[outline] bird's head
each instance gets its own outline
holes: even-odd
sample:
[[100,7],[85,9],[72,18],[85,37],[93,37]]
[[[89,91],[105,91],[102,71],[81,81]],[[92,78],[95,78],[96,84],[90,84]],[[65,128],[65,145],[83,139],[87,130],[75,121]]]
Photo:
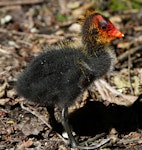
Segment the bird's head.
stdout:
[[94,11],[92,12],[89,11],[81,18],[79,22],[82,24],[82,28],[83,40],[86,42],[97,43],[95,42],[105,44],[110,43],[113,39],[118,38],[122,38],[124,35],[115,27],[111,21],[102,15]]

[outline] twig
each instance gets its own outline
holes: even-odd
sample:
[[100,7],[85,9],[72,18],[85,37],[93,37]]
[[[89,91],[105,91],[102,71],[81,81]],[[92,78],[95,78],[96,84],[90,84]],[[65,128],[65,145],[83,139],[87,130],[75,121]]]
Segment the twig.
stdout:
[[22,7],[19,5],[15,5],[17,6],[9,5],[11,6],[7,6],[0,8],[0,12],[4,11],[15,10],[21,10]]
[[103,100],[106,100],[112,103],[115,103],[119,105],[125,105],[127,106],[132,104],[137,98],[136,96],[129,95],[125,95],[121,93],[112,87],[105,81],[101,79],[97,80],[94,82],[96,87],[98,91],[101,95]]
[[40,34],[31,33],[21,32],[16,31],[12,30],[0,29],[1,34],[2,33],[6,33],[13,34],[21,36],[28,36],[32,35],[36,37],[50,39],[55,38],[59,39],[62,38],[56,35],[52,35]]
[[67,6],[67,1],[65,0],[58,0],[60,8],[61,15],[62,14],[67,14],[71,11],[70,10]]
[[15,1],[2,1],[0,2],[0,6],[4,6],[15,5],[30,5],[44,2],[44,0],[34,0],[30,1],[28,0],[24,0],[20,1],[19,0]]
[[32,110],[27,107],[26,108],[23,104],[23,102],[20,103],[21,108],[29,112],[38,118],[45,124],[46,124],[49,129],[53,129],[52,128],[47,122],[44,118],[43,120],[43,116],[42,118],[39,113]]
[[[95,145],[96,146],[92,145],[89,147],[91,148],[91,146],[94,147],[94,149],[96,149],[100,147],[105,146],[108,142],[112,141],[111,140],[110,136],[109,138],[101,140],[101,142]],[[88,142],[90,140],[91,141],[95,141],[96,139],[96,135],[95,137],[90,139],[86,141]],[[86,143],[86,142],[82,142],[84,143],[81,143],[81,145]],[[102,134],[101,135],[102,137]]]
[[28,42],[21,40],[17,40],[17,43],[23,44],[28,46],[32,47],[32,44],[29,42]]
[[10,54],[12,52],[7,51],[4,49],[0,48],[0,53],[6,54]]
[[128,59],[129,54],[132,55],[137,52],[142,50],[142,45],[141,45],[139,46],[138,46],[127,51],[121,55],[117,58],[117,62],[115,63],[122,62]]
[[131,71],[130,73],[132,64],[131,61],[131,55],[129,53],[128,58],[128,78],[129,80],[131,93],[134,95],[134,92],[132,84],[131,75]]
[[131,143],[135,143],[139,141],[141,139],[137,137],[136,138],[126,139],[121,139],[121,140],[117,142],[117,144],[121,144],[126,145]]
[[[50,130],[49,131],[49,135],[52,129],[51,125],[47,123],[47,122],[39,113],[32,110],[27,107],[26,108],[23,104],[23,100],[21,103],[20,101],[20,105],[22,109],[28,111],[29,112],[41,120]],[[61,134],[56,133],[60,139],[61,138],[66,144],[68,142],[60,135]]]
[[98,148],[105,145],[109,142],[110,142],[111,138],[106,138],[108,139],[103,139],[100,143],[96,145],[96,148]]
[[2,120],[0,117],[0,121],[2,125],[6,128],[6,125]]
[[81,142],[80,145],[83,145],[87,143],[92,142],[100,138],[106,134],[104,133],[100,133],[102,134],[99,134],[92,138],[90,138],[86,141],[85,142]]

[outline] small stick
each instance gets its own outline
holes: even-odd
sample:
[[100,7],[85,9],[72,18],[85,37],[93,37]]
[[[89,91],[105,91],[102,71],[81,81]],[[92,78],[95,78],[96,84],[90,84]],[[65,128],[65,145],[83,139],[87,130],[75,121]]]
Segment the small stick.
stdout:
[[142,47],[142,45],[138,46],[129,50],[125,52],[117,58],[117,62],[115,63],[122,62],[128,59],[129,53],[131,55],[137,53],[135,52],[141,51]]
[[[26,108],[23,104],[23,100],[20,104],[21,108],[24,110],[28,111],[29,112],[41,120],[49,129],[49,133],[51,132],[52,128],[50,124],[48,124],[46,120],[38,113],[34,111],[33,111],[27,107]],[[61,134],[56,133],[60,139],[61,138],[66,144],[68,142],[60,135]],[[50,134],[48,134],[48,135],[49,135]]]
[[26,108],[23,104],[23,102],[20,103],[21,108],[29,112],[38,118],[46,125],[47,125],[48,128],[51,129],[53,128],[47,123],[48,122],[44,120],[46,119],[42,119],[44,118],[40,116],[40,114],[36,113],[38,112],[33,111],[27,107]]
[[91,138],[84,142],[80,143],[80,145],[83,145],[88,142],[92,142],[100,138],[106,134],[104,133],[102,133],[95,136],[96,137]]
[[121,93],[114,88],[110,86],[107,82],[101,79],[99,79],[94,82],[96,87],[98,91],[101,95],[104,100],[108,100],[109,102],[114,103],[121,105],[124,104],[122,105],[127,105],[127,106],[132,104],[137,98],[137,96],[127,95]]
[[26,0],[22,1],[16,0],[18,1],[10,1],[12,2],[8,1],[2,1],[0,2],[0,6],[4,6],[15,5],[29,5],[36,4],[44,2],[44,0],[31,0],[33,1]]
[[58,35],[53,35],[41,34],[37,34],[33,33],[35,34],[32,33],[20,32],[12,30],[0,29],[0,33],[6,33],[13,34],[21,36],[28,36],[32,35],[36,37],[49,39],[56,38],[60,38],[58,39],[62,38],[57,36]]
[[134,138],[128,139],[122,139],[116,143],[126,145],[131,143],[135,143],[139,141],[140,140],[142,140],[138,137]]
[[130,70],[131,72],[131,65],[132,67],[131,58],[131,54],[129,54],[128,57],[128,78],[129,80],[131,93],[134,95],[134,92],[132,84],[131,74]]

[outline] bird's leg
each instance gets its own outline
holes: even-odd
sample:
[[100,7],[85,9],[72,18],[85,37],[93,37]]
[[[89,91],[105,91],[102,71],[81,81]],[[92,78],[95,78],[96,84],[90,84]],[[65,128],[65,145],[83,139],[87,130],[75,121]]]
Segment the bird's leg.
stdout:
[[79,144],[75,139],[71,131],[70,127],[68,123],[68,109],[66,106],[64,109],[63,107],[62,114],[62,124],[66,132],[67,132],[70,144],[73,148],[77,148],[81,150],[89,150],[93,149],[93,150],[98,148],[105,144],[109,141],[111,140],[109,139],[110,140],[106,140],[94,146],[83,146],[79,145]]
[[46,107],[50,117],[49,116],[49,121],[54,131],[55,131],[60,134],[62,133],[63,129],[62,124],[57,121],[54,115],[54,107],[52,106],[48,106]]
[[77,143],[73,135],[68,122],[68,109],[66,106],[64,109],[63,107],[62,114],[62,124],[64,128],[68,135],[69,141],[72,147],[77,147]]

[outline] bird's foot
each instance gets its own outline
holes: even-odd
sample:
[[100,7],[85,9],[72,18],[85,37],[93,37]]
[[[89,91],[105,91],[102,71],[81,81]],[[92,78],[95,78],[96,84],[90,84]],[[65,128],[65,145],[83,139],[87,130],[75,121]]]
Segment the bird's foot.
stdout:
[[[77,142],[75,147],[81,150],[87,150],[96,149],[105,145],[108,143],[110,143],[111,138],[104,139],[100,142],[98,144],[94,144],[94,140],[95,141],[101,137],[105,135],[105,133],[101,133],[103,134],[99,134],[92,138],[90,138],[86,141],[78,144]],[[90,145],[91,146],[86,146],[86,145]]]

